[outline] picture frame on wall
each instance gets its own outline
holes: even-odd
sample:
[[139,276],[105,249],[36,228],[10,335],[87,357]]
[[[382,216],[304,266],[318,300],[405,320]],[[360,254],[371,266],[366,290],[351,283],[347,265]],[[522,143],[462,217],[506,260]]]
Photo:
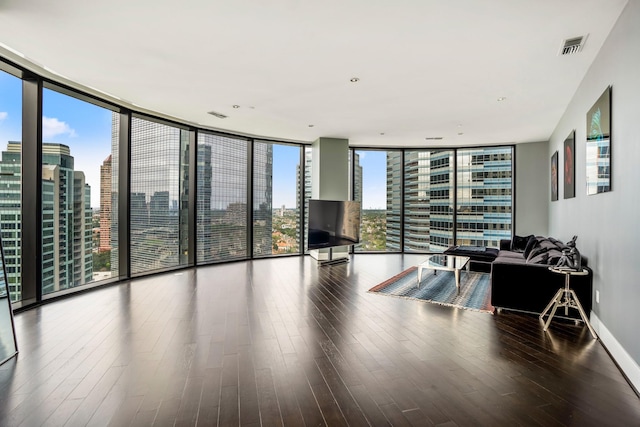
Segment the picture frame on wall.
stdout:
[[586,180],[587,194],[590,195],[611,191],[611,140],[611,85],[602,94],[587,113],[586,130]]
[[551,201],[557,201],[558,199],[558,151],[555,151],[551,158]]
[[564,176],[563,195],[564,199],[569,199],[575,197],[575,130],[572,130],[565,140],[563,145],[564,161]]

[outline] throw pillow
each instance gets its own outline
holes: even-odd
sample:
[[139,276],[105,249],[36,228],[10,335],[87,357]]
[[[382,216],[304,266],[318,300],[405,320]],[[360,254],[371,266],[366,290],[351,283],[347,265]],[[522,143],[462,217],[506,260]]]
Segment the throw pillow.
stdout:
[[528,258],[529,255],[532,249],[538,245],[538,241],[534,235],[533,237],[529,238],[529,239],[525,247],[523,255],[525,259]]
[[511,248],[510,246],[511,251],[518,252],[524,252],[525,249],[528,242],[531,237],[535,237],[532,235],[526,236],[522,236],[514,235],[511,242]]
[[541,254],[546,254],[549,250],[549,248],[541,245],[538,245],[531,250],[527,258],[527,262],[532,262],[531,260]]
[[547,261],[548,266],[549,265],[556,265],[560,259],[562,255],[562,252],[558,250],[554,249],[547,251],[548,258]]
[[535,256],[528,259],[526,263],[537,264],[547,264],[548,262],[548,252],[544,251],[546,252],[539,253]]

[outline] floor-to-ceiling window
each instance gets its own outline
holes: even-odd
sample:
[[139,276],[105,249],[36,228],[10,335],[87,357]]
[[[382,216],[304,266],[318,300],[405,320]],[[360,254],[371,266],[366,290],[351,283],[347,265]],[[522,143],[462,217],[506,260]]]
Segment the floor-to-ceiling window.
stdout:
[[299,206],[301,146],[295,145],[279,144],[257,140],[254,145],[253,178],[253,196],[254,200],[253,221],[253,252],[255,256],[300,253],[300,211]]
[[184,231],[180,224],[180,210],[188,187],[185,183],[184,169],[180,166],[185,163],[184,158],[188,153],[188,131],[169,125],[133,116],[131,124],[130,209],[130,262],[132,274],[138,274],[187,264],[185,256],[187,249],[180,245],[185,242],[180,233]]
[[406,150],[405,154],[404,169],[404,252],[441,252],[453,244],[453,236],[454,156],[454,150]]
[[456,244],[477,246],[498,247],[500,239],[507,239],[511,238],[513,214],[512,205],[513,173],[513,147],[483,147],[471,149],[463,149],[457,150],[457,197],[456,220]]
[[248,141],[241,139],[200,132],[198,136],[196,180],[197,180],[197,262],[201,263],[248,258],[247,238],[248,174]]
[[57,91],[53,88],[45,88],[43,92],[42,141],[42,293],[46,294],[117,276],[118,272],[111,265],[111,222],[115,213],[111,209],[111,191],[118,178],[111,173],[112,145],[118,143],[112,139],[112,111]]
[[353,199],[361,202],[362,213],[361,220],[361,243],[355,246],[355,251],[400,251],[400,237],[402,201],[402,151],[368,150],[355,150],[352,155],[353,187]]
[[21,212],[21,146],[20,142],[22,137],[22,80],[0,70],[0,145],[1,149],[0,170],[0,225],[5,261],[9,292],[11,301],[17,301],[21,299],[21,231],[22,227]]

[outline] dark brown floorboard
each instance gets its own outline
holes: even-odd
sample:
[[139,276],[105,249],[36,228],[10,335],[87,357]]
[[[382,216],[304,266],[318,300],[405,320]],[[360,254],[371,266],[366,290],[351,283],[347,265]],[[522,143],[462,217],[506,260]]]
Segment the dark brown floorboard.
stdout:
[[592,340],[585,326],[556,320],[546,334],[536,316],[506,311],[493,315],[367,293],[370,288],[425,258],[418,255],[355,255],[349,264],[318,267],[312,258],[289,257],[210,266],[141,279],[56,301],[15,315],[20,355],[0,368],[0,426],[110,425],[115,426],[214,426],[348,426],[571,426],[640,426],[640,401],[599,342]]

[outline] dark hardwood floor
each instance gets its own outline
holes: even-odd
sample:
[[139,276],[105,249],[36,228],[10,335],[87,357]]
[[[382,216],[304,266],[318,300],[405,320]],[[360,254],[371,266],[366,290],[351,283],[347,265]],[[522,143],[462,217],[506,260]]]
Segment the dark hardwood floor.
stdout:
[[0,367],[0,426],[168,425],[329,426],[437,425],[442,426],[625,426],[640,425],[640,402],[599,341],[592,340],[585,326],[554,320],[546,334],[536,316],[509,312],[493,315],[368,293],[370,288],[425,257],[405,255],[355,255],[350,263],[318,268],[312,258],[291,257],[212,266],[140,279],[60,300],[16,315],[19,356]]

